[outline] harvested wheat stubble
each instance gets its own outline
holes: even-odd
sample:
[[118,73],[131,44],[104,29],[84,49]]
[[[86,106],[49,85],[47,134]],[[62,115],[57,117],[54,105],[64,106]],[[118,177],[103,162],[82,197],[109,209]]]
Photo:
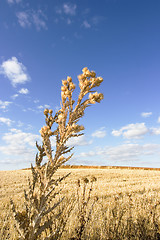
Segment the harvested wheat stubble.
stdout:
[[[76,193],[76,188],[77,180],[87,177],[89,180],[94,175],[97,179],[94,186],[92,197],[97,196],[98,200],[92,214],[90,221],[87,226],[86,233],[86,238],[88,235],[88,239],[93,239],[95,235],[102,236],[98,239],[105,239],[106,234],[113,237],[109,239],[116,239],[112,231],[114,227],[118,227],[117,232],[117,236],[121,233],[127,234],[130,232],[125,233],[126,225],[129,218],[132,222],[134,217],[136,231],[140,231],[137,226],[137,221],[140,227],[146,227],[146,234],[150,235],[150,239],[154,239],[155,225],[152,217],[155,213],[156,225],[159,220],[159,211],[160,189],[159,185],[160,179],[160,172],[148,170],[112,169],[78,168],[80,169],[72,168],[68,169],[59,169],[56,174],[57,177],[62,176],[71,171],[71,175],[61,185],[66,196],[70,197],[71,195]],[[27,187],[27,178],[32,174],[30,170],[19,170],[15,171],[1,171],[0,174],[1,183],[0,190],[0,198],[1,204],[0,211],[1,227],[3,223],[2,219],[4,219],[7,211],[9,211],[9,200],[11,196],[16,204],[21,208],[23,208],[23,189]],[[74,219],[76,215],[76,209],[75,207],[66,227],[66,231],[72,236],[72,231]],[[137,233],[137,238],[131,237],[131,239],[139,239],[140,233]],[[63,239],[68,239],[64,233]],[[135,229],[131,229],[134,235]],[[127,239],[124,235],[122,239]],[[123,215],[121,221],[120,220],[121,215]],[[14,237],[14,228],[12,232]],[[131,213],[128,212],[130,208]],[[112,226],[114,222],[115,226]],[[143,222],[144,226],[141,226]],[[157,203],[157,208],[155,207]],[[99,232],[101,228],[101,233]]]

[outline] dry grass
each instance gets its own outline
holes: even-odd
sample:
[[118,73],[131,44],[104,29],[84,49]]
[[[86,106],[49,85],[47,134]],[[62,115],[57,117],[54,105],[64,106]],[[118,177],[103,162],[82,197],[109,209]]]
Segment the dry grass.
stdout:
[[[85,178],[91,179],[94,175],[97,179],[94,185],[91,197],[85,213],[87,217],[92,205],[95,195],[97,200],[94,204],[92,211],[91,217],[86,224],[82,235],[80,239],[159,239],[159,215],[160,188],[159,184],[160,180],[160,171],[144,170],[114,169],[60,169],[55,173],[55,177],[63,176],[69,172],[72,174],[61,184],[62,191],[58,197],[65,196],[65,198],[61,207],[63,207],[70,204],[70,214],[67,216],[65,229],[60,239],[76,239],[76,229],[78,222],[78,218],[77,187],[77,180]],[[13,199],[18,208],[23,209],[23,190],[28,188],[27,178],[32,175],[30,170],[19,170],[17,171],[1,171],[0,174],[1,183],[0,188],[0,202],[1,200],[0,217],[1,220],[0,225],[3,230],[1,239],[18,239],[15,231],[13,227],[12,219],[9,215],[7,219],[7,213],[10,214],[9,199]],[[6,226],[10,226],[11,235],[8,234],[8,230],[3,231]],[[88,184],[85,191],[89,191],[90,187],[89,182]],[[8,224],[3,227],[4,222]],[[81,187],[83,188],[83,183]]]

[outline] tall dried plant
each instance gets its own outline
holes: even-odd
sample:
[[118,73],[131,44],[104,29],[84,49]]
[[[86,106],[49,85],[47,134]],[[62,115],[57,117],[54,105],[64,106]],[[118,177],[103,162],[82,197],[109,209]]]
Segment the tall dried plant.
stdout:
[[77,218],[76,220],[77,226],[75,229],[75,236],[70,239],[74,240],[78,240],[85,239],[85,231],[90,220],[92,215],[94,205],[98,200],[98,196],[94,196],[93,200],[91,197],[91,193],[93,189],[93,183],[97,181],[96,177],[93,176],[90,181],[87,177],[86,177],[81,180],[81,182],[78,178],[77,187],[77,199],[78,205],[77,214]]
[[[62,201],[64,197],[57,200],[57,196],[59,193],[57,187],[61,181],[65,179],[69,174],[57,179],[53,176],[59,167],[70,159],[74,155],[70,153],[73,147],[67,146],[67,141],[71,138],[83,135],[83,133],[79,133],[85,128],[83,126],[77,124],[80,119],[84,114],[85,109],[92,104],[99,103],[103,98],[103,94],[95,92],[94,88],[99,86],[103,80],[101,77],[96,77],[96,73],[94,71],[90,71],[85,67],[82,71],[83,73],[78,76],[80,91],[76,105],[72,97],[75,86],[71,77],[67,77],[67,80],[62,80],[61,95],[61,106],[60,110],[56,112],[54,116],[52,115],[53,111],[48,109],[44,110],[45,119],[46,125],[41,128],[40,132],[42,139],[42,143],[41,147],[36,141],[38,152],[35,159],[35,168],[31,164],[32,176],[32,180],[29,179],[29,192],[24,191],[24,210],[20,212],[16,208],[14,203],[11,199],[12,210],[14,214],[15,225],[19,235],[19,239],[29,239],[27,240],[43,239],[47,240],[52,239],[60,239],[61,234],[65,224],[56,224],[56,220],[64,213],[55,211]],[[55,152],[53,153],[50,137],[55,136],[56,140]],[[55,122],[57,125],[56,129],[52,131],[52,127]],[[47,162],[43,162],[43,157],[47,157]],[[88,93],[90,95],[85,97]]]

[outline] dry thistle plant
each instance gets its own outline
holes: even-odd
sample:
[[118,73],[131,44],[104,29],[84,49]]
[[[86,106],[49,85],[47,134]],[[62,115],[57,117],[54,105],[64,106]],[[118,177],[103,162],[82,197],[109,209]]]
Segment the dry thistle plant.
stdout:
[[[83,135],[83,133],[79,133],[85,128],[82,126],[77,124],[80,119],[84,114],[85,109],[92,104],[99,102],[103,99],[103,94],[95,92],[94,88],[99,86],[103,80],[101,77],[96,77],[96,72],[90,71],[85,67],[82,74],[78,76],[80,91],[76,105],[74,106],[75,102],[72,97],[73,92],[75,88],[75,85],[72,81],[72,77],[67,77],[67,80],[62,80],[61,95],[62,102],[61,103],[61,109],[52,116],[53,111],[46,109],[44,111],[46,125],[41,128],[40,132],[42,139],[42,144],[41,146],[36,143],[37,148],[39,152],[36,156],[34,168],[31,164],[32,178],[29,182],[29,192],[24,191],[24,195],[25,199],[24,204],[24,210],[20,212],[16,208],[15,203],[11,200],[12,211],[14,212],[15,225],[19,235],[19,239],[29,239],[27,240],[43,239],[47,240],[52,239],[60,239],[61,233],[61,229],[64,229],[64,222],[63,225],[55,223],[63,212],[57,212],[56,209],[63,200],[64,197],[57,200],[57,196],[61,191],[56,189],[60,182],[66,178],[69,174],[57,179],[53,176],[59,167],[70,159],[74,155],[70,153],[73,147],[67,146],[67,141],[71,138]],[[54,156],[51,146],[50,136],[55,136],[56,140],[56,146]],[[57,128],[52,131],[52,127],[55,122],[57,124]],[[47,156],[47,162],[43,163],[43,157]],[[89,96],[85,101],[84,98],[89,92]]]
[[85,239],[85,231],[90,220],[92,215],[94,205],[98,200],[98,196],[94,196],[93,200],[91,197],[91,193],[93,189],[93,183],[97,181],[96,177],[93,176],[90,181],[87,177],[86,177],[81,180],[81,182],[78,178],[77,187],[77,200],[78,204],[77,215],[77,225],[78,225],[75,229],[75,236],[71,238],[73,239],[71,240],[78,240]]

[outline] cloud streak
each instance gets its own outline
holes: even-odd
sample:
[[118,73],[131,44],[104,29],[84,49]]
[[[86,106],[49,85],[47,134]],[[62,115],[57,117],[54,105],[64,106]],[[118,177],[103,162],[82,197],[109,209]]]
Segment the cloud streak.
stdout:
[[136,161],[140,160],[141,157],[146,156],[151,156],[156,154],[160,154],[160,144],[146,144],[142,145],[136,144],[122,144],[117,146],[111,147],[97,148],[96,151],[94,151],[84,152],[80,153],[79,157],[84,157],[99,156],[103,158],[104,159],[111,161],[119,161],[119,162],[123,161],[127,162],[132,161]]
[[127,139],[138,139],[142,138],[145,134],[149,132],[149,130],[145,125],[145,123],[138,123],[134,124],[130,124],[123,127],[118,130],[114,130],[112,131],[112,135],[118,137],[118,136],[122,136]]
[[12,102],[6,101],[4,101],[0,100],[0,109],[4,110],[5,111],[6,111],[8,106],[11,104],[12,104]]
[[19,24],[20,24],[20,26],[24,28],[31,27],[32,25],[35,26],[38,31],[42,30],[40,29],[45,29],[46,31],[47,27],[46,22],[46,17],[44,13],[43,14],[42,10],[35,11],[33,10],[27,10],[29,11],[25,11],[17,12],[16,16],[17,16]]
[[92,137],[100,138],[104,138],[106,135],[106,131],[104,127],[101,128],[97,130],[93,133],[92,132]]
[[92,27],[91,26],[86,19],[85,21],[84,19],[82,26],[83,26],[87,29]]
[[82,135],[82,136],[71,138],[67,141],[67,145],[70,146],[84,146],[92,144],[92,140],[89,140],[85,137],[87,136]]
[[18,3],[17,4],[21,2],[21,0],[8,0],[6,1],[10,4]]
[[152,112],[142,112],[141,115],[142,117],[147,118],[151,116],[152,114]]
[[0,123],[5,124],[8,126],[11,126],[12,122],[13,123],[15,122],[13,121],[8,118],[0,117]]
[[50,105],[46,104],[44,105],[40,105],[36,107],[40,110],[44,110],[46,108],[50,108]]
[[73,15],[71,16],[76,15],[76,11],[77,5],[75,4],[64,3],[63,5],[63,9],[64,13],[68,15]]

